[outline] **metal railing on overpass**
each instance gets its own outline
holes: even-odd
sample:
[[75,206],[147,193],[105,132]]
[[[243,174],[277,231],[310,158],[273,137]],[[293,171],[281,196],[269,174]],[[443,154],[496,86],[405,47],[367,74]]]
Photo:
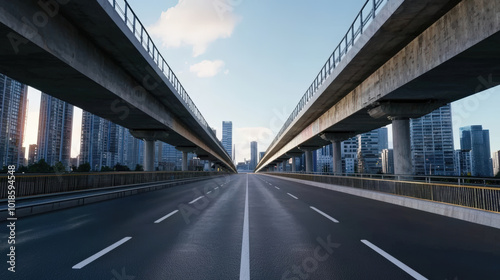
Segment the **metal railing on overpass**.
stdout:
[[[433,178],[421,181],[408,180],[406,181],[398,180],[397,177],[383,177],[376,178],[367,174],[363,176],[338,176],[314,174],[294,173],[282,173],[263,173],[273,175],[317,182],[348,187],[414,198],[449,204],[500,213],[500,180],[492,178],[479,178],[479,180],[491,181],[496,183],[496,185],[479,186],[470,184],[465,181],[460,186],[456,180],[454,184],[435,180],[438,178],[444,179],[445,177],[426,176]],[[457,177],[447,177],[450,178],[459,178]],[[478,178],[470,178],[473,180]],[[466,180],[469,179],[461,177]]]
[[122,19],[131,32],[153,60],[158,68],[170,82],[176,90],[178,95],[184,103],[187,109],[188,108],[207,131],[215,137],[214,133],[203,116],[190,97],[171,68],[163,57],[154,43],[151,37],[139,19],[126,0],[108,0],[108,2]]
[[298,104],[292,112],[268,148],[272,148],[288,127],[302,111],[317,92],[319,88],[326,80],[330,76],[332,72],[346,55],[349,50],[353,47],[356,41],[366,28],[373,20],[380,9],[388,0],[367,0],[361,10],[358,14],[345,35],[337,46],[320,71],[310,86],[300,100]]
[[500,178],[486,177],[450,176],[440,176],[418,175],[405,175],[383,174],[354,173],[342,173],[320,172],[304,172],[306,171],[288,172],[288,171],[284,173],[306,174],[315,175],[323,175],[345,177],[353,177],[375,179],[389,180],[402,181],[421,182],[428,183],[440,183],[462,185],[485,186],[500,187]]
[[[51,174],[39,174],[35,175],[31,174],[16,174],[15,180],[16,196],[19,197],[48,194],[61,193],[75,191],[95,189],[116,186],[137,184],[173,180],[213,176],[226,174],[222,172],[179,172],[111,172],[89,173]],[[0,188],[0,199],[7,198],[8,188]],[[0,176],[0,185],[7,186],[8,176]]]

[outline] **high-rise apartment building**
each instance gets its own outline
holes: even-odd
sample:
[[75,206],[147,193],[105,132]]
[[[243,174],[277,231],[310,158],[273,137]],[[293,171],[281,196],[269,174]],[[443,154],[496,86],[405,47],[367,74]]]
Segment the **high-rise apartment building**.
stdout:
[[230,121],[223,121],[222,126],[222,143],[223,147],[226,151],[231,159],[232,157],[233,159],[233,154],[232,147],[233,143],[232,138],[232,122]]
[[412,162],[415,175],[435,175],[452,176],[455,174],[454,153],[451,108],[450,104],[448,104],[420,118],[410,120],[410,132],[412,152]]
[[38,154],[38,148],[37,144],[30,144],[28,150],[28,165],[35,164],[33,163],[37,162]]
[[258,162],[258,156],[257,158],[258,152],[257,148],[257,143],[256,141],[252,141],[250,144],[251,148],[251,156],[249,170],[253,171],[256,167]]
[[499,175],[500,171],[500,150],[495,152],[494,151],[492,159],[493,163],[493,171],[494,171],[493,175],[495,176]]
[[490,146],[489,130],[483,130],[482,125],[471,125],[473,126],[461,127],[460,130],[460,142],[461,150],[467,151],[471,151],[471,175],[479,177],[488,177],[493,176],[493,173],[490,155],[491,155]]
[[358,173],[367,173],[374,174],[382,172],[382,167],[381,154],[382,150],[388,148],[388,132],[386,126],[369,132],[358,135]]
[[54,165],[58,162],[61,162],[68,170],[70,166],[72,129],[73,125],[73,105],[70,104],[42,92],[41,97],[39,120],[37,144],[38,148],[37,160],[43,159],[50,165]]
[[317,171],[319,172],[323,172],[327,173],[333,171],[333,150],[332,143],[328,145],[324,146],[316,151],[316,163]]
[[82,119],[82,132],[81,137],[80,164],[89,163],[92,170],[99,171],[103,166],[112,167],[118,163],[124,164],[118,160],[124,160],[124,151],[127,146],[125,132],[123,128],[109,121],[83,110]]
[[24,153],[22,151],[23,147],[24,133],[26,121],[27,99],[27,86],[8,77],[0,73],[0,162],[1,166],[14,165],[18,168],[23,162]]
[[458,176],[471,176],[472,172],[471,150],[457,150],[456,149],[454,158],[455,162],[455,175]]
[[341,144],[341,148],[342,166],[343,173],[347,173],[351,174],[356,172],[357,170],[358,161],[357,157],[358,151],[358,137],[356,136],[342,142]]

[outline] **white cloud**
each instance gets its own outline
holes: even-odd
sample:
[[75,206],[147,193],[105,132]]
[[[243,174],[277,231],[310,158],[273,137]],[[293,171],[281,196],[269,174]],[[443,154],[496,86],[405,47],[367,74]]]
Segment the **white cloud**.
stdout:
[[160,19],[153,25],[148,28],[152,35],[160,37],[164,46],[176,48],[187,45],[193,47],[193,57],[199,56],[205,52],[209,44],[220,38],[226,38],[230,37],[239,19],[233,12],[233,9],[230,7],[222,12],[215,4],[218,1],[196,0],[179,0],[177,5],[162,13]]
[[212,61],[208,60],[204,60],[201,62],[190,66],[190,71],[194,73],[199,77],[205,78],[208,77],[212,77],[218,74],[223,68],[225,64],[222,60],[216,60]]
[[271,129],[263,127],[245,127],[243,128],[236,128],[233,132],[233,142],[236,146],[236,161],[241,162],[245,159],[250,160],[250,142],[257,141],[258,145],[258,152],[264,152],[274,138],[274,135]]

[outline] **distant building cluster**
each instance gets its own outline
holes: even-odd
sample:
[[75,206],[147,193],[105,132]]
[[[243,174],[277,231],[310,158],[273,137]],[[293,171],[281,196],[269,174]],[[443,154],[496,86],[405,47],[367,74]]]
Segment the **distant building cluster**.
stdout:
[[[489,177],[497,175],[500,171],[500,151],[495,152],[490,157],[490,148],[489,131],[483,129],[481,125],[468,126],[460,128],[460,150],[454,150],[451,108],[450,103],[427,115],[410,121],[410,136],[412,151],[413,174],[417,175],[440,176],[464,176]],[[373,174],[377,173],[394,174],[394,159],[393,150],[388,148],[388,134],[386,128],[380,128],[367,133],[361,134],[342,142],[341,146],[342,168],[343,173],[364,173]],[[332,145],[328,145],[317,150],[313,155],[313,172],[332,172]],[[305,171],[305,163],[304,154],[296,160],[296,170]]]
[[[82,116],[82,124],[80,154],[77,158],[71,158],[71,144],[74,106],[42,92],[41,96],[37,143],[29,145],[27,152],[27,161],[25,158],[24,135],[27,118],[28,103],[27,98],[27,86],[0,73],[0,158],[2,166],[10,165],[23,166],[33,165],[43,159],[50,166],[60,165],[65,171],[71,171],[83,164],[88,164],[91,171],[112,170],[118,166],[132,170],[143,164],[144,150],[143,141],[133,137],[128,129],[85,111]],[[164,171],[177,171],[182,169],[182,153],[173,146],[165,143],[155,142],[155,170]],[[213,168],[208,163],[197,158],[195,154],[189,153],[188,158],[188,170],[209,170]],[[228,127],[226,124],[224,131],[230,147],[232,143],[232,125],[230,121]]]

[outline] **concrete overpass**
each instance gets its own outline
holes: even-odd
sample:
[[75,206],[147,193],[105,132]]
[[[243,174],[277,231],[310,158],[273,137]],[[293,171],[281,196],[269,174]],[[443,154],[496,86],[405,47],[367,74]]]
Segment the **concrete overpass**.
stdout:
[[497,85],[499,80],[498,73],[500,69],[500,19],[500,2],[484,0],[432,0],[414,1],[404,0],[386,1],[368,1],[339,45],[322,69],[266,152],[256,168],[258,172],[306,152],[306,169],[310,172],[312,164],[312,151],[333,142],[334,173],[341,173],[340,142],[351,137],[393,123],[395,174],[412,174],[409,128],[409,119],[422,116],[446,104]]
[[142,24],[130,7],[125,1],[105,0],[36,0],[18,1],[0,0],[0,72],[71,104],[130,129],[134,136],[145,140],[146,144],[145,170],[152,170],[154,159],[154,141],[159,140],[175,146],[185,154],[183,167],[187,167],[186,156],[188,152],[195,152],[201,159],[210,160],[225,170],[236,172],[234,164],[181,84],[156,47]]

